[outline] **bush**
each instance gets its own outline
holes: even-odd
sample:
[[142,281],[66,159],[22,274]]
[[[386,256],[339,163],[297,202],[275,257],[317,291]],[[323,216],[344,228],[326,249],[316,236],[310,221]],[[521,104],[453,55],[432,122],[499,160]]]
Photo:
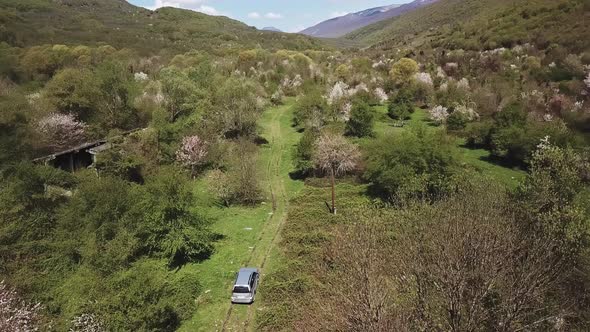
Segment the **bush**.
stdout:
[[109,330],[120,331],[173,331],[177,330],[182,319],[189,318],[196,308],[195,300],[201,291],[197,275],[182,270],[177,273],[167,271],[159,261],[142,260],[134,264],[132,268],[112,277],[109,281],[107,293],[103,295],[94,310],[104,319]]
[[462,112],[456,111],[452,113],[451,113],[447,119],[447,128],[452,131],[457,131],[465,129],[467,125],[470,121],[469,116]]
[[467,126],[465,134],[466,134],[467,145],[474,148],[489,147],[490,143],[489,141],[490,137],[490,133],[493,126],[493,122],[489,121],[481,122],[472,123]]
[[349,121],[347,122],[346,129],[346,134],[349,135],[359,137],[367,137],[373,135],[374,115],[371,109],[368,104],[360,102],[353,103]]
[[232,204],[244,204],[249,205],[258,203],[262,197],[259,181],[257,158],[257,147],[251,142],[245,140],[241,140],[233,146],[226,162],[226,171],[218,170],[213,171],[209,176],[209,184],[210,188],[224,205],[228,206]]
[[314,168],[313,156],[315,143],[318,137],[318,133],[311,129],[307,129],[304,133],[297,145],[294,151],[294,155],[295,167],[298,173],[304,176],[309,174]]
[[414,111],[413,100],[412,92],[408,89],[401,89],[397,94],[393,100],[390,103],[388,107],[388,114],[391,118],[399,120],[406,120],[410,119]]
[[299,100],[294,111],[294,123],[298,126],[303,126],[307,128],[318,128],[322,126],[326,119],[328,107],[325,100],[318,89],[314,89],[316,90],[310,91]]
[[434,130],[423,127],[419,127],[405,132],[399,136],[388,136],[378,140],[368,148],[366,155],[366,170],[365,177],[370,180],[380,194],[393,201],[397,201],[409,197],[435,198],[448,191],[452,183],[452,178],[458,165],[456,149],[453,144],[453,140],[440,130]]
[[145,187],[145,193],[142,201],[138,206],[141,210],[135,213],[141,213],[145,224],[142,230],[138,230],[142,245],[147,252],[155,254],[168,260],[168,264],[173,267],[182,265],[188,262],[204,260],[213,252],[213,234],[208,230],[209,222],[203,217],[193,212],[192,208],[195,204],[191,189],[187,186],[188,178],[179,176],[179,170],[170,168],[162,170],[158,175],[148,181]]

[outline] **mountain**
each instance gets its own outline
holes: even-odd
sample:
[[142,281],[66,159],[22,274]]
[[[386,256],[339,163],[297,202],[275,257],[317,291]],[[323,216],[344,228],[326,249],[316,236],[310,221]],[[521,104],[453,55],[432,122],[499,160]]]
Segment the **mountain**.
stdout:
[[590,21],[590,2],[585,0],[441,0],[436,3],[365,27],[348,34],[342,40],[368,45],[380,50],[396,49],[407,45],[415,48],[428,47],[443,47],[449,49],[482,50],[503,47],[507,48],[526,43],[534,44],[539,48],[547,48],[554,43],[576,52],[590,49],[590,25],[584,23]]
[[267,31],[279,32],[283,32],[283,31],[275,27],[265,27],[260,30]]
[[192,50],[200,50],[223,54],[228,50],[261,47],[271,49],[294,49],[298,50],[323,48],[323,43],[306,36],[262,31],[238,21],[223,16],[212,16],[188,10],[173,8],[161,8],[154,11],[134,6],[123,0],[0,0],[0,41],[16,46],[24,47],[44,44],[89,45],[108,44],[117,48],[130,48],[144,54],[148,53],[165,52],[175,53]]
[[431,4],[439,0],[416,0],[410,3],[402,5],[394,5],[372,8],[362,11],[345,15],[328,20],[306,29],[299,33],[315,37],[332,38],[340,37],[355,30],[386,19],[398,16],[403,14]]

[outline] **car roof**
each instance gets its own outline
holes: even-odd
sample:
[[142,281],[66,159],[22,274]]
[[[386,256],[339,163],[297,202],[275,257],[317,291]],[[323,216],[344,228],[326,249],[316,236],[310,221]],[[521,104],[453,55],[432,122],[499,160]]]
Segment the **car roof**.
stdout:
[[238,273],[238,275],[235,284],[238,285],[248,285],[251,274],[255,272],[258,273],[258,269],[256,268],[241,268]]

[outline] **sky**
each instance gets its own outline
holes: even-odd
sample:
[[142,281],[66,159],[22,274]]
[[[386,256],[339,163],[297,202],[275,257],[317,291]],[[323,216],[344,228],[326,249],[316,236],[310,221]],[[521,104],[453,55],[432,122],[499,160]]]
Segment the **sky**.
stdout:
[[281,0],[126,0],[133,4],[151,9],[169,6],[190,9],[212,15],[221,15],[230,17],[260,28],[272,26],[287,32],[298,32],[327,19],[374,7],[411,2],[408,0]]

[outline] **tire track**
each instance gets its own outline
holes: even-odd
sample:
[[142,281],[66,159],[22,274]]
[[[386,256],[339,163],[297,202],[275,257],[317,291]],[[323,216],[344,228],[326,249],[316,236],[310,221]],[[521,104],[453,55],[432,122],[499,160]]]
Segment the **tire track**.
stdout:
[[[278,219],[275,229],[258,266],[260,270],[260,284],[264,278],[264,268],[270,256],[285,222],[286,218],[286,206],[288,202],[287,194],[281,172],[281,165],[283,161],[283,151],[285,145],[281,138],[281,119],[290,106],[285,106],[275,110],[269,126],[271,139],[270,146],[270,152],[271,156],[268,163],[266,171],[269,183],[269,190],[272,202],[272,213],[267,222],[258,239],[258,243],[254,247],[249,256],[248,261],[244,263],[248,266],[255,263],[254,259],[259,250],[263,250],[261,246],[263,240],[274,224],[271,221]],[[247,331],[253,319],[255,311],[256,305],[255,303],[248,307],[245,321],[240,322],[240,317],[235,317],[234,310],[238,305],[232,304],[229,307],[222,325],[221,331],[234,331],[238,330]]]

